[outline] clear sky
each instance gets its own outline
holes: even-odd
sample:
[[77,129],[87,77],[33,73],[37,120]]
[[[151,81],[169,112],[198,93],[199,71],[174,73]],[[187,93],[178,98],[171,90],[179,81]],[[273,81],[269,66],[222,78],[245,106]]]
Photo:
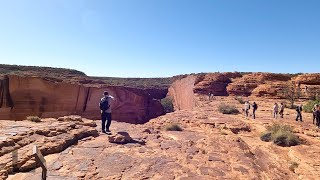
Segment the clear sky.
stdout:
[[70,68],[82,71],[88,75],[122,77],[162,77],[188,73],[226,71],[247,71],[286,72],[290,73],[305,72],[320,72],[320,0],[14,0],[0,0],[0,63],[7,64],[46,66]]

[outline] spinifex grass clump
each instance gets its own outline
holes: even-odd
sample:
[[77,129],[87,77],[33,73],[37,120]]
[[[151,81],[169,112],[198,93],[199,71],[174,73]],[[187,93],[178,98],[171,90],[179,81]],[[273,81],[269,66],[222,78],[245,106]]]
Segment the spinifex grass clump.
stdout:
[[267,131],[262,134],[260,138],[263,142],[264,141],[268,142],[273,141],[274,144],[285,147],[293,146],[297,145],[301,143],[300,139],[294,134],[292,129],[290,126],[286,125],[277,124],[273,124],[272,126],[267,127]]
[[37,116],[28,116],[26,119],[33,122],[41,122],[41,118],[40,118]]
[[182,131],[183,129],[177,124],[170,124],[166,126],[165,129],[167,131]]
[[233,105],[229,105],[227,104],[221,103],[218,107],[219,112],[225,114],[239,114],[239,110]]

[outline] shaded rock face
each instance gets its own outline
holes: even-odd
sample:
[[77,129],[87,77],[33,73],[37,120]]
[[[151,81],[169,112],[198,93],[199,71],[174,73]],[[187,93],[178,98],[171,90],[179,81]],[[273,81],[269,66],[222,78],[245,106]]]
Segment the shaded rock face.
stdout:
[[196,76],[190,75],[192,76],[189,76],[180,80],[175,81],[171,86],[169,89],[169,91],[168,95],[172,97],[175,110],[190,109],[192,109],[195,105],[194,89],[194,85],[196,80]]
[[0,119],[23,119],[27,116],[32,115],[36,115],[42,117],[56,117],[73,114],[77,114],[89,118],[96,119],[100,119],[100,110],[98,106],[103,93],[106,89],[116,99],[112,104],[112,111],[113,119],[131,123],[144,123],[151,119],[163,114],[163,109],[160,102],[148,96],[143,90],[121,87],[86,87],[82,85],[60,82],[52,82],[48,80],[36,77],[31,77],[9,76],[8,78],[1,81],[0,90],[1,105],[0,112]]
[[8,108],[13,106],[12,100],[9,92],[9,80],[8,76],[3,76],[5,77],[0,77],[0,108]]
[[194,92],[203,94],[207,94],[210,92],[211,92],[216,96],[224,96],[228,95],[226,88],[229,83],[231,83],[231,81],[229,77],[223,74],[217,73],[208,73],[201,77],[197,77],[201,79],[200,80],[198,79],[194,89]]

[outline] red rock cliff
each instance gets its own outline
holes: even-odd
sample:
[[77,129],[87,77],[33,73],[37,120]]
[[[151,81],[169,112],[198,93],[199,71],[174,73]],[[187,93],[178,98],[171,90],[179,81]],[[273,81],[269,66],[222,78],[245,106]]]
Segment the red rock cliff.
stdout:
[[110,94],[114,96],[115,100],[112,105],[112,111],[113,119],[120,121],[132,123],[144,123],[151,119],[163,114],[163,110],[159,101],[155,100],[142,90],[138,89],[122,87],[111,86],[89,87],[82,85],[63,82],[55,82],[47,79],[36,77],[4,76],[0,81],[0,119],[23,119],[27,116],[31,115],[35,115],[43,117],[56,117],[73,114],[77,114],[89,118],[100,119],[100,114],[98,104],[102,95],[103,91],[107,90]]
[[169,91],[168,95],[172,97],[175,110],[191,109],[195,106],[194,87],[197,76],[192,75],[190,76],[189,76],[180,80],[175,81],[171,86],[169,89]]

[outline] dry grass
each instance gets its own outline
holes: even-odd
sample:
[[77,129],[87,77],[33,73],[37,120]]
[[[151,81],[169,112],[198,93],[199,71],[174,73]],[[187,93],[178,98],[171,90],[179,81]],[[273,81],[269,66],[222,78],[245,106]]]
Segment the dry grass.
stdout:
[[183,129],[177,124],[170,124],[166,126],[165,129],[167,131],[182,131]]
[[267,131],[262,134],[260,138],[263,142],[264,141],[268,142],[273,141],[274,144],[285,147],[288,147],[297,145],[301,143],[300,139],[294,134],[292,129],[291,127],[287,125],[274,124],[271,126],[267,127]]
[[26,119],[33,122],[41,122],[41,118],[40,118],[37,116],[28,116]]
[[218,111],[223,114],[238,114],[240,113],[238,109],[233,105],[230,105],[222,103],[218,106]]

